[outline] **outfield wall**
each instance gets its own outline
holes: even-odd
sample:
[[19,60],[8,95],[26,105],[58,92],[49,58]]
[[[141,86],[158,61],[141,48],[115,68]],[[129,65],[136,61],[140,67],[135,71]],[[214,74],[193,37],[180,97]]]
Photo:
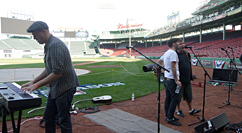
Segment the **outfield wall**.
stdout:
[[[200,65],[199,61],[195,58],[196,57],[192,57],[191,62],[191,64],[197,66],[201,66],[202,63],[202,65],[205,67],[212,68],[229,69],[230,69],[230,59],[228,58],[212,58],[202,57],[198,57],[198,59],[199,59],[201,63]],[[240,71],[242,72],[242,63],[238,60],[240,59],[235,59],[235,61],[234,61],[236,66],[239,70]],[[154,56],[146,56],[150,59],[154,60],[158,60],[160,57]],[[136,57],[140,59],[145,59],[145,57],[141,56]]]
[[6,58],[4,59],[13,58],[42,58],[43,56],[44,50],[16,50],[12,49],[14,50],[0,50],[0,58]]
[[[44,50],[0,50],[0,59],[6,59],[21,58],[43,58],[44,56]],[[102,55],[96,54],[88,54],[90,55],[86,54],[84,55],[82,54],[74,54],[76,55],[71,55],[72,58],[88,57],[99,57]]]

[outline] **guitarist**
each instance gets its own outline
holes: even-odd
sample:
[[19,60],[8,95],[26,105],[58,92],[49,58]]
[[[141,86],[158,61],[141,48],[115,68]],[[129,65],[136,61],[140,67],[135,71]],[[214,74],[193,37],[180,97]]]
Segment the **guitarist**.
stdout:
[[[193,108],[192,103],[193,96],[192,95],[191,80],[193,80],[192,75],[191,58],[191,57],[189,53],[190,52],[184,51],[185,46],[184,43],[180,44],[177,51],[176,50],[179,60],[179,67],[180,77],[180,81],[182,84],[182,86],[179,93],[179,98],[181,102],[182,97],[186,102],[188,106],[189,110],[189,114],[192,115],[193,115],[200,112],[201,110],[202,109],[197,110]],[[177,115],[183,117],[184,117],[184,115],[180,107],[180,101],[177,106],[178,110],[176,112]]]

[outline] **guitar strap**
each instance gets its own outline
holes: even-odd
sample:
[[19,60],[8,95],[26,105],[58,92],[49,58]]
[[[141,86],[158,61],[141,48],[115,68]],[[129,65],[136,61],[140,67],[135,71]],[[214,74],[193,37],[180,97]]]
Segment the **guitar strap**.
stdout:
[[42,126],[42,123],[45,121],[43,119],[39,122],[39,126],[43,128],[45,128],[45,126]]

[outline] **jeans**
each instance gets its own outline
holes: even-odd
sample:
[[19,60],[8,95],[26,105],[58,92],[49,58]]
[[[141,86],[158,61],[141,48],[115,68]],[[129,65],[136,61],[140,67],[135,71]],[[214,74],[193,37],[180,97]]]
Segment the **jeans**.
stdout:
[[167,80],[167,78],[164,78],[164,84],[166,93],[165,104],[164,106],[165,110],[165,114],[166,118],[170,119],[174,118],[174,115],[176,107],[179,102],[179,94],[175,93],[176,88],[177,84],[176,84],[174,79]]
[[54,99],[51,99],[51,96],[48,96],[47,100],[47,104],[44,112],[43,119],[45,123],[45,132],[48,133],[54,133],[56,132],[56,128],[57,120],[58,118],[58,124],[60,125],[62,133],[72,133],[72,125],[71,120],[70,109],[73,98],[73,96],[76,91],[76,87],[75,87],[68,90],[60,96]]

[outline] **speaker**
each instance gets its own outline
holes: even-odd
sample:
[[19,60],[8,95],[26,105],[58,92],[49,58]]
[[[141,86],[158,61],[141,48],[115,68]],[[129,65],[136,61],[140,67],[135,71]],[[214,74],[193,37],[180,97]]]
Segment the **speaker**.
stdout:
[[212,125],[215,129],[216,130],[218,130],[222,128],[226,125],[230,123],[230,121],[226,114],[224,113],[221,114],[215,117],[210,120]]
[[203,123],[199,125],[194,127],[195,131],[198,133],[213,133],[215,130],[215,128],[211,126],[210,127],[208,121],[204,122]]
[[223,129],[223,127],[230,123],[230,121],[226,114],[224,113],[223,113],[219,115],[215,117],[214,117],[207,121],[195,127],[194,128],[197,133],[213,133],[218,131],[222,129]]

